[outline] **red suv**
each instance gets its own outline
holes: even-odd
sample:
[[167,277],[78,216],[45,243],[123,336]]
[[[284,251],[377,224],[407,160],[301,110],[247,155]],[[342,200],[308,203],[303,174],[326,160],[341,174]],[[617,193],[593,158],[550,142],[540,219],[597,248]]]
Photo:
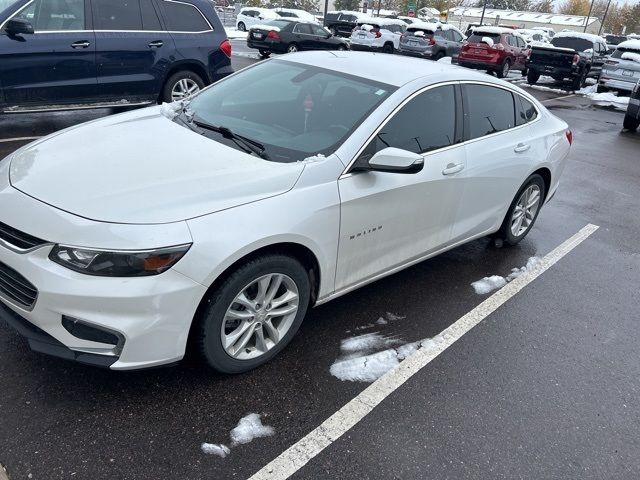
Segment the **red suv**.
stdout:
[[495,71],[499,78],[505,78],[511,69],[519,70],[526,76],[526,63],[531,51],[522,37],[511,29],[496,27],[477,27],[463,45],[458,58],[459,65],[470,68],[485,70],[489,72]]

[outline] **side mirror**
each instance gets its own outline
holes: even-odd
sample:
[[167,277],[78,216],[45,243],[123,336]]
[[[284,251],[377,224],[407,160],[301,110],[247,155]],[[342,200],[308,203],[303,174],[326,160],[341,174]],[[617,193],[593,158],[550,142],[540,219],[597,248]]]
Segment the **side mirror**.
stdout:
[[412,174],[421,171],[424,166],[424,158],[418,154],[402,149],[392,147],[388,147],[378,152],[369,160],[368,165],[370,170],[383,172]]
[[8,35],[27,34],[34,34],[34,29],[32,24],[26,19],[21,19],[15,18],[8,21],[6,25],[5,30]]

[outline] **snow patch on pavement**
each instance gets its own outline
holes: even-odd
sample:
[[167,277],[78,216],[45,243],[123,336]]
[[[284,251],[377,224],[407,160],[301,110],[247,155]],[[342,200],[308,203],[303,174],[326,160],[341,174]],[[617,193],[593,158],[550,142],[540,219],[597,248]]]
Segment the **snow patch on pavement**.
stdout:
[[385,316],[387,321],[394,321],[401,320],[406,318],[406,316],[401,316],[394,314],[390,312],[386,312],[386,314]]
[[216,444],[202,443],[201,450],[206,454],[214,455],[219,456],[223,458],[230,454],[230,449],[226,446],[222,444]]
[[603,106],[612,106],[619,110],[626,111],[629,103],[630,97],[618,97],[615,93],[611,92],[597,93],[597,85],[590,85],[576,92],[578,94],[584,95],[596,103]]
[[232,28],[226,27],[225,30],[228,39],[246,39],[247,35],[247,31],[240,31],[235,28]]
[[232,446],[249,443],[256,438],[268,437],[274,435],[275,431],[272,427],[263,425],[259,414],[251,413],[241,419],[236,427],[231,432]]
[[516,278],[533,269],[538,265],[541,260],[540,257],[534,257],[529,258],[525,266],[517,268],[513,268],[510,274],[506,277],[495,275],[489,277],[485,277],[482,279],[472,283],[471,284],[477,294],[482,295],[501,288]]
[[348,338],[341,341],[341,351],[344,353],[351,353],[375,350],[397,344],[400,342],[396,339],[382,336],[378,333],[370,333]]

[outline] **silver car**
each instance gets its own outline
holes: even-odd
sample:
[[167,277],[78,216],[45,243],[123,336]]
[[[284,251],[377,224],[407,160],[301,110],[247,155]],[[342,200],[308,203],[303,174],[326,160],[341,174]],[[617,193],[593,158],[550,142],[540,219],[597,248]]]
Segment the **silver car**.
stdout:
[[629,40],[619,44],[614,52],[608,60],[604,63],[597,89],[600,94],[601,93],[611,89],[631,92],[640,78],[640,40]]
[[406,32],[400,37],[399,54],[437,60],[447,56],[452,57],[457,56],[461,49],[464,38],[463,34],[453,26],[447,24],[420,22],[415,22],[408,26]]

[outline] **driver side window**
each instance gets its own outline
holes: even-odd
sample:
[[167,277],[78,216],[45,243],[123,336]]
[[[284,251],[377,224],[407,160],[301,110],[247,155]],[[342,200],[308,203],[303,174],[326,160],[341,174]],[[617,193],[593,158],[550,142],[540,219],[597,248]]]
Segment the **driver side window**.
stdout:
[[388,121],[364,150],[360,158],[363,161],[368,161],[375,153],[388,147],[394,147],[420,154],[448,146],[453,145],[456,137],[456,108],[454,87],[450,85],[428,90],[415,97],[409,102]]
[[62,31],[85,30],[85,21],[84,0],[34,0],[31,4],[17,13],[13,18],[27,20],[33,25],[35,32],[52,31]]

